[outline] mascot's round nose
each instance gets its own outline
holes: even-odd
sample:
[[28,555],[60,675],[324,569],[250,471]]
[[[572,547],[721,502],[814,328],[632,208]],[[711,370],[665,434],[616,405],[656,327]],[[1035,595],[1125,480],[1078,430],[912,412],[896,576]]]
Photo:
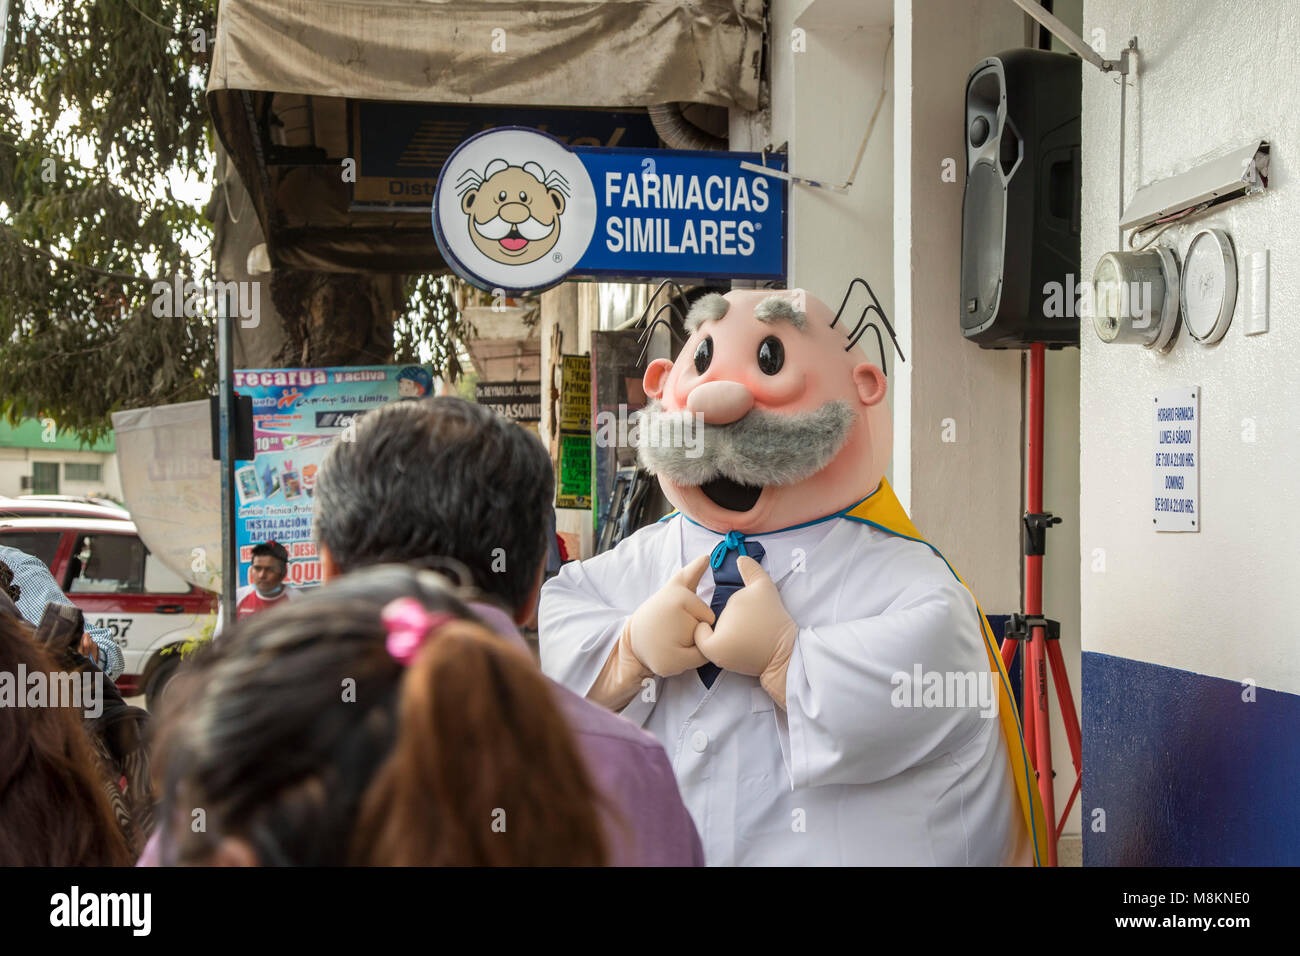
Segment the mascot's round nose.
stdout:
[[505,204],[499,208],[498,213],[505,222],[513,224],[518,224],[527,221],[531,216],[531,212],[528,206],[522,203],[515,202]]
[[689,393],[686,403],[687,410],[702,415],[705,423],[716,425],[728,424],[744,416],[754,405],[754,396],[747,387],[740,383],[728,381],[713,381],[698,385]]

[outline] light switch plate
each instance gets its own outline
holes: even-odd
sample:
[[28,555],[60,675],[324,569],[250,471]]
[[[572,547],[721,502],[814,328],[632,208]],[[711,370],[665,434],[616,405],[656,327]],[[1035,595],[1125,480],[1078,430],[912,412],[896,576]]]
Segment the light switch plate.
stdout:
[[1261,334],[1268,331],[1269,305],[1269,251],[1267,249],[1249,254],[1244,275],[1246,289],[1247,307],[1245,311],[1245,325],[1244,332],[1247,336]]

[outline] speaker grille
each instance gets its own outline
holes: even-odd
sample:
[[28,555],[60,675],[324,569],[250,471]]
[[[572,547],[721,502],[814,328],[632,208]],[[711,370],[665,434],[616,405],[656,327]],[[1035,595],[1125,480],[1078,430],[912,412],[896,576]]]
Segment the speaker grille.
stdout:
[[975,329],[988,323],[996,313],[1003,266],[1003,237],[1006,207],[1004,182],[993,164],[981,162],[975,165],[968,176],[963,213],[962,310],[961,321],[963,329]]

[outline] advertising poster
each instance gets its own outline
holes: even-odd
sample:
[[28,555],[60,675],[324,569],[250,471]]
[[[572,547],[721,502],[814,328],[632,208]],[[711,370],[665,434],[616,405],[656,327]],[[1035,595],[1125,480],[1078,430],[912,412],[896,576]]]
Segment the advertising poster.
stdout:
[[588,355],[564,355],[562,361],[559,426],[559,452],[556,508],[590,508],[592,503],[591,468],[591,361]]
[[252,398],[255,460],[238,464],[235,474],[237,501],[236,539],[239,587],[247,585],[252,546],[272,539],[284,546],[289,553],[289,568],[285,583],[298,588],[320,585],[320,568],[312,533],[315,479],[320,465],[332,444],[365,412],[393,401],[419,398],[432,393],[432,373],[422,366],[356,366],[340,368],[235,370],[235,391]]

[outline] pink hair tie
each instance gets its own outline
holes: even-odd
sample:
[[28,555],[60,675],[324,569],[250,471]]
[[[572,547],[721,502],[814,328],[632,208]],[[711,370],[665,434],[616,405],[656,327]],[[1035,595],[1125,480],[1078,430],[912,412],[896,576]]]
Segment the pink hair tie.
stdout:
[[418,602],[411,598],[399,598],[386,605],[381,613],[381,618],[387,631],[386,646],[388,653],[403,666],[408,666],[432,632],[455,618],[445,611],[431,614]]

